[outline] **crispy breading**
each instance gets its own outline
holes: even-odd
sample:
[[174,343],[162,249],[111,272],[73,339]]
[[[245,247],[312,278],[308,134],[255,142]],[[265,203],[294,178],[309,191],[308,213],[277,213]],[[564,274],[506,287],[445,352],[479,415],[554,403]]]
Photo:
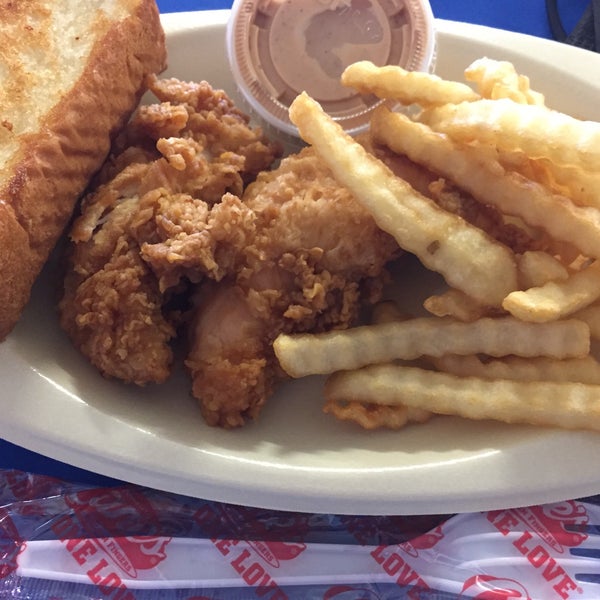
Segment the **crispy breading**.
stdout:
[[[281,149],[248,125],[248,119],[225,94],[204,82],[196,84],[152,78],[148,84],[161,103],[140,108],[118,141],[113,156],[96,179],[94,191],[83,200],[81,214],[71,229],[70,269],[60,307],[62,325],[79,348],[103,374],[139,384],[163,381],[168,376],[172,357],[170,345],[179,325],[188,325],[189,351],[186,363],[192,378],[192,393],[199,401],[207,423],[234,428],[257,416],[282,375],[272,349],[272,341],[281,333],[345,328],[357,321],[363,303],[379,299],[385,278],[384,265],[400,251],[393,238],[378,228],[371,217],[335,179],[311,148],[284,159],[276,170],[268,170]],[[167,309],[176,299],[179,307],[173,314]]]
[[128,233],[129,225],[137,207],[136,198],[123,201],[111,211],[99,233],[88,242],[77,244],[71,257],[73,268],[65,279],[65,291],[60,307],[61,325],[80,349],[102,373],[133,383],[163,382],[168,377],[172,356],[168,342],[174,335],[174,328],[162,315],[162,299],[157,282],[150,269],[141,259],[138,246]]
[[204,417],[210,424],[230,427],[242,425],[248,418],[256,418],[281,375],[271,344],[281,332],[321,331],[347,327],[357,321],[361,305],[379,298],[384,279],[384,265],[399,252],[394,239],[378,228],[372,218],[355,200],[347,189],[339,185],[311,148],[297,154],[284,159],[277,170],[260,174],[256,182],[249,186],[243,196],[243,203],[255,215],[255,235],[242,247],[238,269],[219,285],[202,286],[199,293],[191,350],[186,363],[192,374],[194,395],[200,399]]
[[[213,90],[207,83],[195,84],[174,80],[160,81],[152,76],[148,85],[165,101],[156,108],[141,108],[116,144],[113,154],[96,180],[94,189],[82,202],[81,213],[72,226],[65,291],[60,303],[61,323],[75,344],[104,375],[139,384],[164,381],[169,376],[172,354],[169,343],[174,336],[176,324],[165,311],[165,305],[183,280],[196,281],[207,275],[218,278],[226,271],[228,248],[245,244],[244,226],[246,212],[235,194],[241,194],[246,180],[254,178],[257,171],[268,168],[280,151],[277,145],[268,141],[261,131],[248,127],[248,119],[237,110],[221,91]],[[232,217],[238,209],[239,223]],[[211,235],[215,227],[221,234]]]

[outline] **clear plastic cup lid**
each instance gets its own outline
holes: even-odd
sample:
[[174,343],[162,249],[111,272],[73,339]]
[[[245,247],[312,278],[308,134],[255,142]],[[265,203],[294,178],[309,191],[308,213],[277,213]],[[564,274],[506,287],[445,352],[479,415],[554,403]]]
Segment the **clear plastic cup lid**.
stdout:
[[349,134],[357,133],[367,127],[370,113],[381,101],[373,96],[365,96],[340,84],[340,75],[348,65],[359,60],[368,60],[378,65],[397,64],[408,70],[430,71],[435,58],[435,36],[433,16],[429,2],[418,0],[234,0],[227,30],[227,50],[234,80],[247,103],[265,121],[277,129],[293,136],[299,135],[288,117],[289,106],[298,94],[306,90]]

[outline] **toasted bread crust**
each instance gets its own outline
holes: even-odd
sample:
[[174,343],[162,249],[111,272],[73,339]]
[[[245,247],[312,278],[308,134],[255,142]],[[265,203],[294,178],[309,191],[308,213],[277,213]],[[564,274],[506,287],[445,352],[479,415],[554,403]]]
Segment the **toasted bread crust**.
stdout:
[[28,235],[18,222],[13,210],[7,203],[0,200],[0,271],[2,278],[0,285],[0,323],[4,324],[13,323],[20,311],[20,307],[25,305],[29,297],[29,292],[32,282],[32,274],[35,268],[29,246]]
[[131,15],[109,26],[104,34],[95,42],[82,74],[74,85],[44,117],[38,131],[23,137],[18,153],[11,161],[11,177],[0,185],[0,339],[4,338],[14,326],[28,300],[32,285],[69,220],[79,197],[108,154],[112,137],[124,124],[138,103],[143,92],[145,78],[148,74],[163,71],[166,61],[165,41],[155,0],[124,1],[133,6]]

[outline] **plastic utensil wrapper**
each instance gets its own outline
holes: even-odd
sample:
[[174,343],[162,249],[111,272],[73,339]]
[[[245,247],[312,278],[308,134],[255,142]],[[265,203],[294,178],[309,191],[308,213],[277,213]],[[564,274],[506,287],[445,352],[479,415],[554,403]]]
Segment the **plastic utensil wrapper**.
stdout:
[[0,471],[0,596],[32,599],[53,598],[143,600],[147,599],[226,600],[244,598],[349,600],[354,599],[448,599],[452,598],[593,599],[600,595],[600,510],[598,497],[538,506],[457,515],[399,516],[373,517],[281,512],[209,502],[127,484],[103,488],[76,485],[45,477],[10,470]]

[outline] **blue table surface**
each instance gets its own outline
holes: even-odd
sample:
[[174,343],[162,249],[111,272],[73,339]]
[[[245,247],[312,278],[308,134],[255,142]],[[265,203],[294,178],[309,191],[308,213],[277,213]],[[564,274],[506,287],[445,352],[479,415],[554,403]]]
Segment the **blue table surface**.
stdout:
[[[547,20],[544,0],[471,0],[430,0],[434,15],[439,18],[466,22],[490,26],[550,39],[552,35]],[[56,461],[0,439],[0,469],[16,469],[58,477],[68,481],[96,485],[114,484],[114,480]],[[219,0],[157,0],[161,13],[200,10],[229,9],[232,1]],[[570,31],[585,10],[588,0],[558,0],[565,30]]]

